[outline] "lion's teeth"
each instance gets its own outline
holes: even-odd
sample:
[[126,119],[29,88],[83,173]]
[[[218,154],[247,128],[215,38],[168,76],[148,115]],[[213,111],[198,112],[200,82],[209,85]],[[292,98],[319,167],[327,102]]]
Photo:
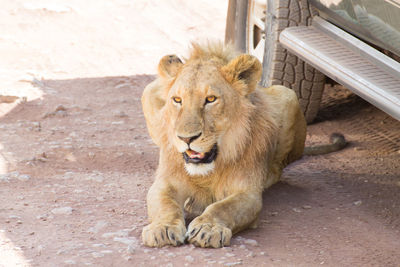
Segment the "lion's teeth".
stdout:
[[186,152],[189,157],[192,158],[204,158],[205,154],[205,153],[193,151],[194,150],[187,150]]
[[193,155],[198,158],[203,158],[204,157],[204,153],[200,153]]

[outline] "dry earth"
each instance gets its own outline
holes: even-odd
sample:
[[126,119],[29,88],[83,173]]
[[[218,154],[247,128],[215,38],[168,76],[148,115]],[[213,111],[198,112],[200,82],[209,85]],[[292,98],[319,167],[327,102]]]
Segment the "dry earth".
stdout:
[[339,86],[327,87],[323,104],[316,123],[310,126],[307,138],[308,145],[326,142],[332,131],[342,132],[350,142],[349,146],[340,152],[322,156],[306,157],[286,169],[282,180],[264,193],[264,206],[258,229],[243,232],[233,238],[231,246],[221,249],[201,249],[186,245],[176,248],[153,249],[144,247],[140,240],[141,228],[146,225],[145,196],[157,164],[157,150],[147,134],[140,105],[140,97],[144,86],[154,78],[155,66],[162,55],[173,52],[184,54],[191,40],[222,39],[226,8],[226,1],[144,1],[105,1],[49,1],[1,1],[0,20],[0,127],[0,266],[238,266],[400,266],[400,123]]

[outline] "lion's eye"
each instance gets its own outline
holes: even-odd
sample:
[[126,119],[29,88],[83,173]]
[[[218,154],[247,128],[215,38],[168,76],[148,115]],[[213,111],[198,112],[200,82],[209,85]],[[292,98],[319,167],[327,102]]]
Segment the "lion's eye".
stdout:
[[174,97],[172,98],[174,102],[180,104],[182,101],[183,100],[179,97]]
[[215,97],[217,96],[210,96],[206,97],[206,103],[210,103],[215,102],[217,98]]

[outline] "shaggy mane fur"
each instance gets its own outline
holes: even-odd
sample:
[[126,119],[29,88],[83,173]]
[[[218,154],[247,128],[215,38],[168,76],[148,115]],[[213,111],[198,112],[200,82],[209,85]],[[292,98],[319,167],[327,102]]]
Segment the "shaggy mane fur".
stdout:
[[186,60],[187,62],[195,60],[215,60],[219,61],[223,64],[226,64],[237,56],[238,54],[234,49],[232,45],[224,45],[220,42],[213,43],[207,42],[206,44],[192,43],[191,46],[190,57]]

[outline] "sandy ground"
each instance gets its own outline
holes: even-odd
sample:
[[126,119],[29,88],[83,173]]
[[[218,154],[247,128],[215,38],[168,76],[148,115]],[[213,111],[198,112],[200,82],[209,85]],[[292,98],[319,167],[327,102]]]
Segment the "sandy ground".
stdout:
[[308,128],[307,145],[326,142],[331,131],[341,131],[351,143],[340,152],[322,156],[306,157],[287,168],[282,180],[264,193],[264,205],[259,228],[240,233],[233,238],[231,246],[221,249],[201,249],[186,245],[176,248],[153,249],[144,247],[140,240],[141,228],[147,224],[145,196],[156,168],[158,151],[148,136],[140,104],[140,97],[144,86],[152,80],[160,57],[171,52],[184,56],[191,40],[224,39],[226,1],[142,0],[87,1],[67,0],[2,1],[0,11],[0,96],[0,116],[0,266],[238,266],[400,266],[400,123],[339,86],[327,87],[318,120]]

